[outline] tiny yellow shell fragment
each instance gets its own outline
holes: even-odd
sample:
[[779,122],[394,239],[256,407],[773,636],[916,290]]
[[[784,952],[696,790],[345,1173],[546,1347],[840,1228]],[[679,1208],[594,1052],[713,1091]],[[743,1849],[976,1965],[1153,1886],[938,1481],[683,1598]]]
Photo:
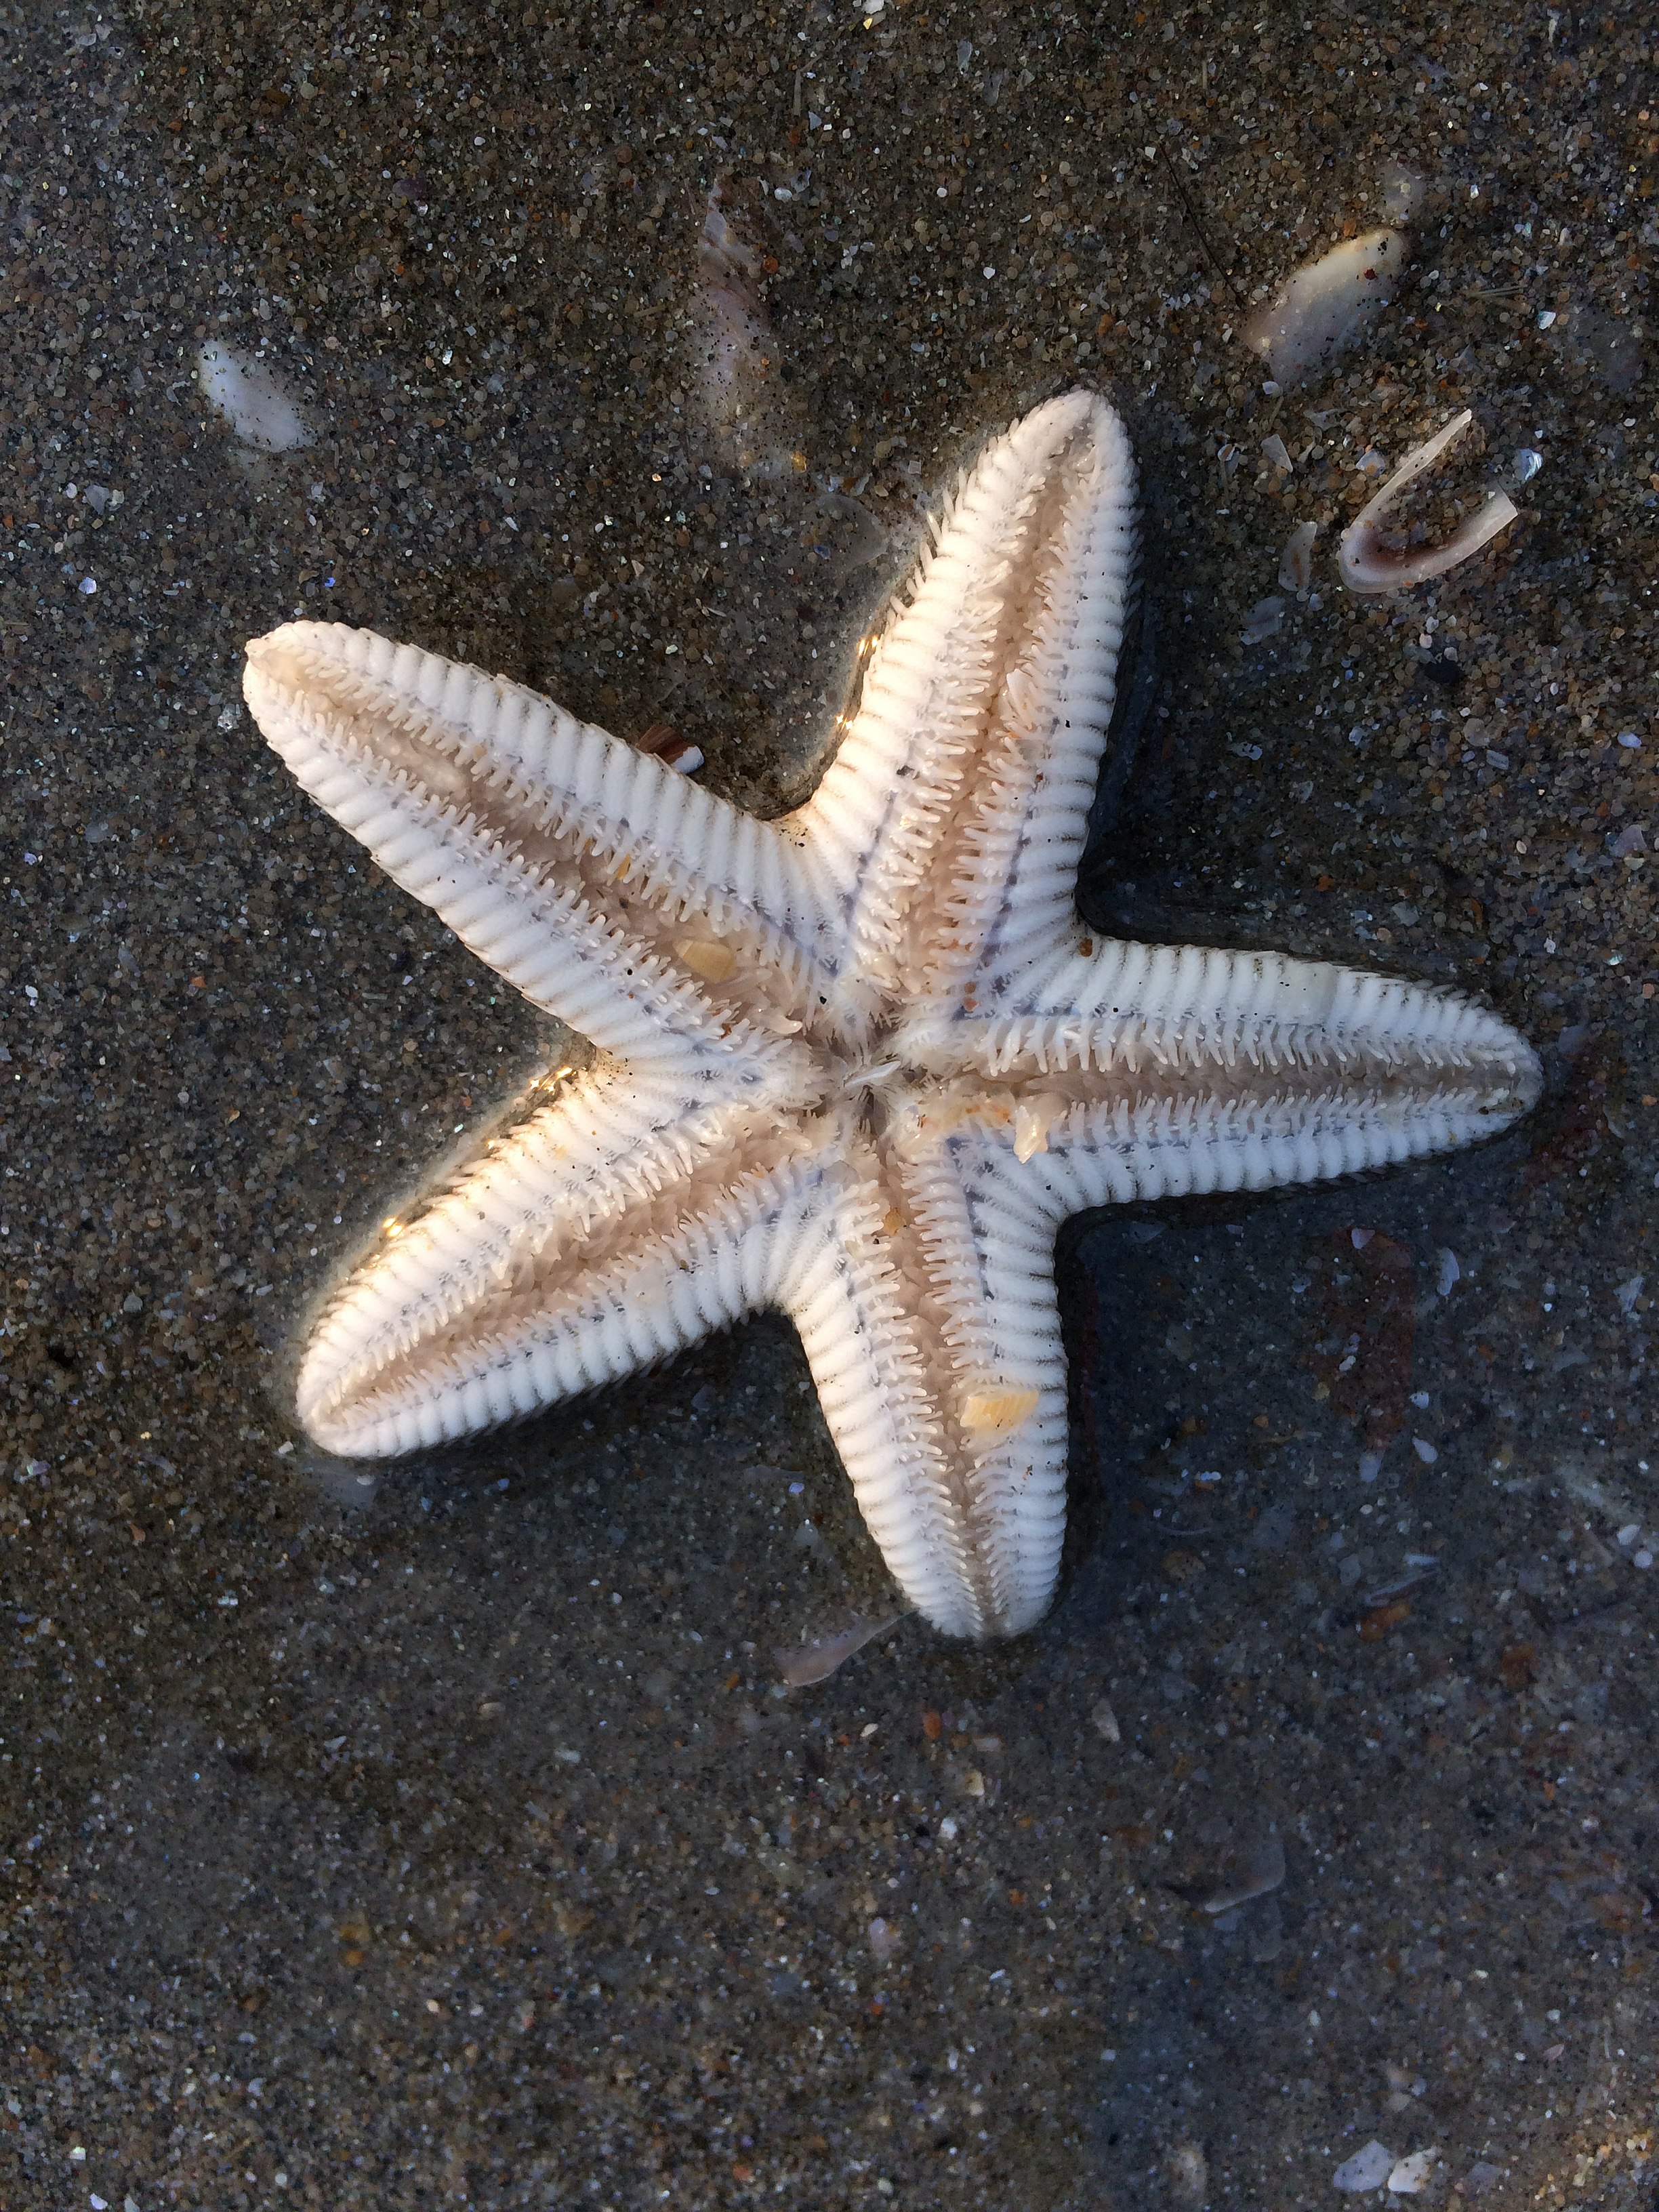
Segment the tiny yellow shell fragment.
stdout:
[[975,1432],[1006,1432],[1018,1427],[1036,1408],[1040,1394],[1035,1388],[977,1390],[969,1394],[963,1400],[960,1418],[964,1429]]
[[686,937],[674,939],[674,951],[680,959],[696,973],[709,981],[718,983],[727,980],[737,968],[737,956],[729,946],[717,941]]
[[1042,1093],[1017,1101],[1013,1114],[1014,1149],[1016,1158],[1023,1164],[1048,1149],[1048,1130],[1053,1122],[1066,1112],[1066,1100],[1054,1094]]

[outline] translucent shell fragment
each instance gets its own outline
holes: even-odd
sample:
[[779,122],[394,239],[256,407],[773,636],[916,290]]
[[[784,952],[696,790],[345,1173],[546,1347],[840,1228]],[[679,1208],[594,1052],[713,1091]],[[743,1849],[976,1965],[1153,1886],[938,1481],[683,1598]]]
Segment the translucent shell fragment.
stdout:
[[1395,295],[1397,280],[1409,257],[1405,233],[1385,227],[1340,242],[1317,260],[1297,270],[1244,324],[1242,337],[1267,362],[1274,379],[1284,384],[1296,384],[1330,362],[1352,343]]

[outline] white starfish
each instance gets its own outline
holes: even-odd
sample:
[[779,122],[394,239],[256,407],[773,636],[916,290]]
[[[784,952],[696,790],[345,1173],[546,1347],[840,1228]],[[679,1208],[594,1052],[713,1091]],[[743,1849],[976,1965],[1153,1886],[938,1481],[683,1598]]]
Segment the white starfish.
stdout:
[[1135,545],[1133,462],[1121,422],[1103,399],[1077,392],[1043,406],[989,446],[965,481],[870,662],[837,754],[811,802],[779,822],[759,822],[517,684],[343,625],[294,623],[249,645],[245,694],[264,732],[313,796],[500,975],[592,1038],[599,1058],[351,1274],[316,1325],[298,1375],[299,1419],[332,1452],[372,1457],[435,1445],[624,1376],[763,1306],[793,1316],[863,1515],[908,1597],[941,1630],[978,1638],[1029,1628],[1050,1602],[1063,1529],[1067,1407],[1052,1253],[1062,1217],[1115,1202],[1331,1177],[1465,1143],[1503,1127],[1533,1103],[1540,1078],[1528,1044],[1492,1013],[1457,996],[1316,962],[1103,939],[1078,921],[1073,888],[1106,731]]

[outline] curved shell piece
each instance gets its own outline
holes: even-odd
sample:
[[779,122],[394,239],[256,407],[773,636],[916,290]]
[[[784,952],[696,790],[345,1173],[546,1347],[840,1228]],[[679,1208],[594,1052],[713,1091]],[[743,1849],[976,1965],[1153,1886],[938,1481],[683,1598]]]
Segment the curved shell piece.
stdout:
[[1442,544],[1414,549],[1389,549],[1380,544],[1379,529],[1398,495],[1459,437],[1474,418],[1467,409],[1408,455],[1345,531],[1338,544],[1338,567],[1344,583],[1357,594],[1380,593],[1411,586],[1443,574],[1478,550],[1516,518],[1519,511],[1505,492],[1496,491]]

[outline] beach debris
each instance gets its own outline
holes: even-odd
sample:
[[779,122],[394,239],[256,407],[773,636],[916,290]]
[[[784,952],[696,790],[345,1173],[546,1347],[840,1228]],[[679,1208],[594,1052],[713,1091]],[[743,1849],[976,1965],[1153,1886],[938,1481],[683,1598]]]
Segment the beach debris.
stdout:
[[1405,224],[1420,211],[1428,196],[1428,183],[1421,173],[1395,160],[1384,164],[1379,180],[1382,211],[1392,224]]
[[1392,2153],[1375,2137],[1335,2168],[1331,2178],[1334,2187],[1344,2193],[1367,2194],[1382,2186],[1396,2165]]
[[1189,2142],[1176,2147],[1170,2155],[1169,2170],[1172,2191],[1178,2203],[1196,2206],[1203,2204],[1208,2196],[1209,2175],[1206,2155],[1201,2146]]
[[1443,1298],[1449,1297],[1454,1287],[1462,1279],[1462,1269],[1455,1253],[1449,1248],[1438,1248],[1436,1255],[1438,1265],[1437,1285],[1437,1294]]
[[738,466],[768,479],[787,476],[793,466],[791,444],[781,415],[779,351],[759,289],[760,278],[777,266],[743,234],[717,181],[708,194],[699,242],[693,335],[699,397],[710,425],[729,442]]
[[850,1657],[894,1626],[903,1616],[896,1613],[872,1622],[855,1620],[848,1628],[829,1638],[812,1640],[793,1650],[777,1649],[774,1653],[784,1684],[791,1689],[810,1686],[830,1678]]
[[312,445],[314,436],[299,407],[284,389],[270,365],[256,356],[241,353],[215,341],[202,347],[198,362],[198,379],[204,394],[243,444],[259,451],[277,453]]
[[1317,521],[1307,520],[1298,525],[1290,536],[1280,556],[1277,579],[1281,589],[1300,595],[1311,588],[1313,550],[1319,529]]
[[1253,1899],[1278,1889],[1285,1879],[1285,1858],[1282,1840],[1276,1829],[1271,1827],[1247,1850],[1228,1849],[1223,1852],[1217,1874],[1208,1884],[1194,1886],[1182,1892],[1194,1909],[1216,1917],[1229,1913]]
[[1411,2154],[1394,2165],[1387,2178],[1387,2188],[1391,2194],[1404,2195],[1422,2193],[1431,2186],[1438,2159],[1438,2150],[1430,2148]]
[[[1224,1839],[1210,1873],[1194,1880],[1167,1885],[1197,1913],[1206,1913],[1225,1927],[1233,1927],[1224,1917],[1257,1898],[1263,1898],[1285,1881],[1285,1847],[1277,1827],[1268,1827],[1246,1847]],[[1217,1832],[1227,1839],[1231,1830],[1224,1820],[1200,1832],[1213,1848]]]
[[1109,1703],[1102,1698],[1092,1707],[1090,1717],[1096,1729],[1106,1741],[1115,1744],[1121,1741],[1121,1726]]
[[1386,2061],[1382,2070],[1389,2089],[1385,2109],[1393,2116],[1411,2110],[1415,2100],[1424,2096],[1428,2086],[1426,2078],[1414,2075],[1395,2063]]
[[1260,642],[1277,634],[1282,626],[1285,606],[1283,599],[1277,597],[1267,597],[1258,602],[1245,617],[1240,631],[1241,642],[1248,646]]
[[1342,241],[1318,259],[1297,270],[1245,322],[1241,335],[1267,364],[1273,378],[1282,386],[1298,383],[1331,362],[1354,340],[1395,296],[1397,278],[1409,259],[1407,235],[1398,228],[1383,227]]
[[685,775],[694,774],[706,764],[703,751],[693,741],[682,736],[670,722],[659,721],[653,724],[635,741],[637,750],[657,757],[664,764]]
[[1480,507],[1439,545],[1403,549],[1384,546],[1380,535],[1383,521],[1405,489],[1433,464],[1473,422],[1473,411],[1466,409],[1406,457],[1340,537],[1338,548],[1338,569],[1346,587],[1358,594],[1392,592],[1442,575],[1473,555],[1515,520],[1520,512],[1507,493],[1491,490]]
[[831,487],[819,493],[813,512],[803,532],[803,543],[827,563],[830,576],[838,579],[885,556],[893,544],[890,534],[860,501]]

